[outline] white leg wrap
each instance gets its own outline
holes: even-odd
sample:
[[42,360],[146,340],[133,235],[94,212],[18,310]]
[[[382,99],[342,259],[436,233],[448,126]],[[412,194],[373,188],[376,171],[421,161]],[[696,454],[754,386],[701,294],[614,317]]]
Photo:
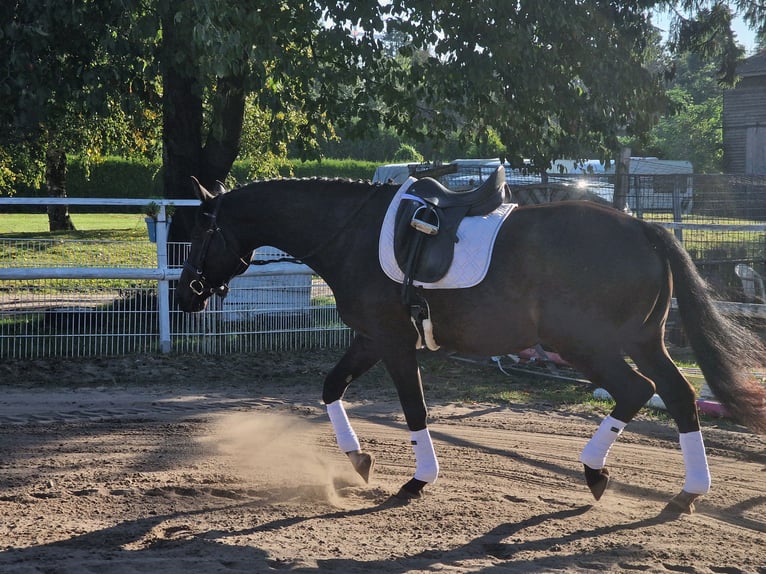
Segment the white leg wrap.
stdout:
[[355,433],[351,426],[341,399],[326,405],[328,414],[334,429],[338,446],[345,453],[361,450],[361,446]]
[[416,471],[413,478],[429,483],[436,482],[439,470],[439,464],[436,456],[428,428],[411,432],[411,442],[416,460]]
[[589,467],[595,469],[603,469],[606,463],[606,459],[610,449],[621,433],[627,423],[618,420],[609,415],[603,421],[591,439],[585,446],[581,452],[580,461]]
[[679,440],[682,450],[686,476],[683,490],[689,493],[698,494],[705,494],[709,492],[711,480],[703,439],[700,430],[695,432],[683,433],[679,433]]

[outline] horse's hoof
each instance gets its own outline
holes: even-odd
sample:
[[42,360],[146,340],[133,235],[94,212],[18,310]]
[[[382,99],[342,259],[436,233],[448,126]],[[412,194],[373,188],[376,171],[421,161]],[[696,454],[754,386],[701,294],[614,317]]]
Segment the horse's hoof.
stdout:
[[608,485],[609,481],[609,470],[605,467],[601,469],[594,469],[584,464],[584,470],[587,484],[593,495],[596,501],[600,500]]
[[366,483],[368,483],[373,471],[375,463],[375,459],[371,454],[361,451],[353,451],[348,453],[347,453],[356,472],[363,478]]
[[671,499],[662,512],[668,512],[678,514],[693,514],[695,511],[695,506],[694,501],[702,495],[687,492],[683,490]]
[[399,492],[394,496],[398,499],[403,500],[411,500],[419,498],[422,496],[422,489],[427,483],[423,481],[413,478],[400,488]]

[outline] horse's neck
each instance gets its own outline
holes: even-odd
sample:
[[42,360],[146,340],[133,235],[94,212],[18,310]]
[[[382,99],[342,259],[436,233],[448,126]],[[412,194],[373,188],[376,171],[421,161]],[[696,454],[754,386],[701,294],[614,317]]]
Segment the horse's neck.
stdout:
[[353,188],[342,182],[335,185],[326,183],[320,187],[318,183],[297,181],[292,186],[254,187],[251,191],[243,194],[243,198],[236,207],[236,217],[245,219],[244,231],[245,241],[252,243],[247,248],[270,245],[282,250],[294,258],[306,259],[306,263],[325,277],[338,267],[339,262],[346,259],[352,247],[357,247],[355,238],[351,237],[353,230],[363,226],[375,225],[378,218],[382,220],[385,209],[377,209],[377,201],[370,201],[373,188],[365,189]]

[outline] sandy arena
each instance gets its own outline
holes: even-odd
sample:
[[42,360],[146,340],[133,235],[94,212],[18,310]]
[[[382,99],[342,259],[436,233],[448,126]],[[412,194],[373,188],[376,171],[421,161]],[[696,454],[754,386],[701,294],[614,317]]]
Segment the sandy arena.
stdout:
[[[125,359],[108,369],[103,362],[80,372],[81,387],[60,374],[53,383],[6,386],[0,404],[0,573],[39,573],[140,573],[337,572],[342,573],[657,572],[766,574],[766,459],[764,439],[738,428],[724,430],[709,422],[703,430],[709,450],[714,490],[697,504],[696,515],[672,516],[661,511],[683,483],[683,467],[674,429],[669,423],[645,418],[630,425],[609,456],[613,480],[602,501],[594,503],[582,477],[578,453],[601,418],[594,412],[439,401],[430,395],[432,430],[442,474],[421,499],[404,505],[390,498],[415,470],[408,434],[392,389],[361,388],[348,393],[348,412],[364,446],[378,458],[371,484],[364,484],[335,444],[331,426],[319,401],[321,377],[313,385],[261,376],[253,384],[212,382],[212,376],[174,385],[163,384],[172,371],[147,376],[143,384],[122,385],[128,365]],[[6,365],[1,376],[40,377],[46,367],[10,372]],[[236,381],[241,373],[233,368],[229,377]],[[313,377],[312,365],[300,367]]]

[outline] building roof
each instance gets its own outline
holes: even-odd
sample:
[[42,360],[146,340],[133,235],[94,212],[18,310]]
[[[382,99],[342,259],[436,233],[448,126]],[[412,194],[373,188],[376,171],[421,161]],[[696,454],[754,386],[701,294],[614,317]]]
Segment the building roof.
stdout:
[[762,50],[761,52],[746,59],[737,67],[737,74],[742,77],[761,76],[766,76],[766,50]]

